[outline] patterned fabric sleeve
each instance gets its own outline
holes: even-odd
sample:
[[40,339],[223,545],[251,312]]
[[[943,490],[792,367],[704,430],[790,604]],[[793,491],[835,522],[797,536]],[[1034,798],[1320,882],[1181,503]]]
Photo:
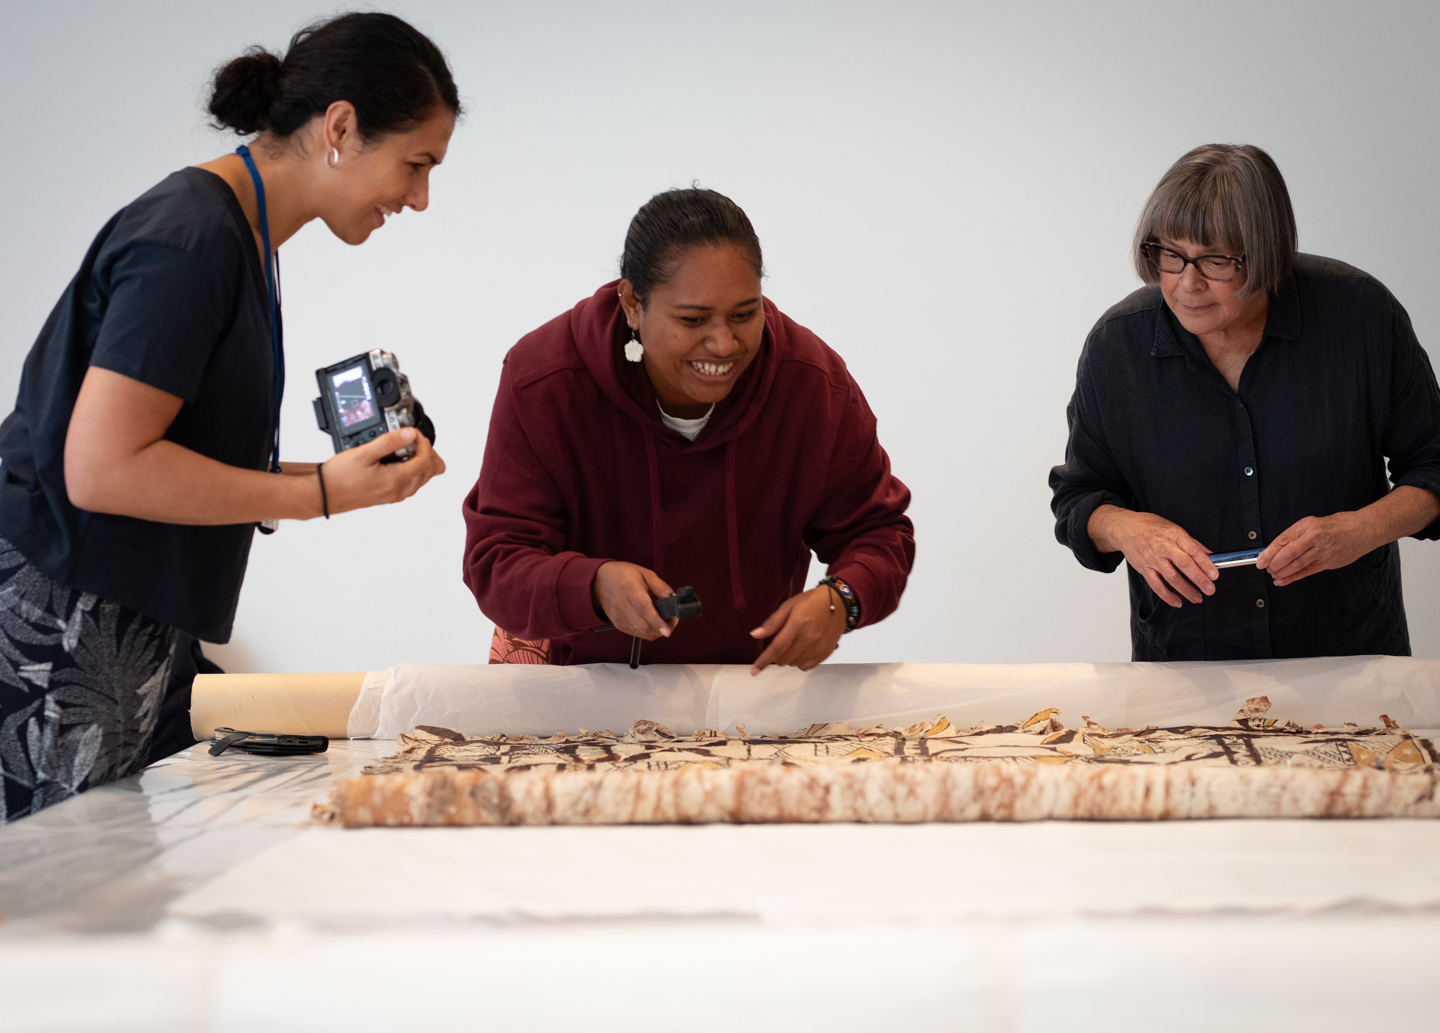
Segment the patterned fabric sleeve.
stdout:
[[549,665],[550,659],[549,640],[529,641],[516,637],[496,626],[493,633],[488,662],[492,664],[518,664]]

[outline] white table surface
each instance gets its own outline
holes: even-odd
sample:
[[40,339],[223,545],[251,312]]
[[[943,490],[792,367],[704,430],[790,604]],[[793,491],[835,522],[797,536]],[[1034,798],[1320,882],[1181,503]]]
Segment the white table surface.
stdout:
[[233,752],[211,759],[201,746],[0,830],[0,1030],[391,1030],[416,1023],[554,1030],[619,1022],[634,1029],[846,1029],[879,1023],[918,1028],[1004,1030],[1145,1028],[1171,1030],[1431,1028],[1440,1002],[1440,821],[1222,821],[1204,822],[339,830],[311,825],[309,811],[329,782],[394,749],[393,741],[340,741],[321,757],[261,759]]

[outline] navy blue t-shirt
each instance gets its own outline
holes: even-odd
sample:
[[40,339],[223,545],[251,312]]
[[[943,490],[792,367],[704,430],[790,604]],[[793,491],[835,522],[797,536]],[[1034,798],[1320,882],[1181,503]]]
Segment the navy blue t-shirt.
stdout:
[[274,365],[267,290],[253,233],[232,190],[218,175],[188,167],[173,174],[115,215],[99,233],[26,358],[16,406],[0,427],[0,533],[54,581],[122,605],[211,642],[228,641],[255,525],[183,526],[78,510],[68,500],[64,477],[64,444],[73,408],[88,367],[95,364],[180,397],[185,402],[164,437],[205,456],[238,468],[266,469],[274,411]]

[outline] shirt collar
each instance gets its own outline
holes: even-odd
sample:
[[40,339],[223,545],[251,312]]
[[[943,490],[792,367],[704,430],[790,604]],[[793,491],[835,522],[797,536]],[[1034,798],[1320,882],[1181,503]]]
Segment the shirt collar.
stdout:
[[[1300,305],[1293,271],[1282,280],[1269,304],[1264,332],[1266,337],[1274,336],[1290,340],[1300,339],[1301,324]],[[1176,329],[1190,338],[1189,333],[1177,325],[1162,296],[1160,303],[1161,317],[1157,319],[1151,354],[1156,357],[1184,357],[1186,350],[1177,336]]]
[[1292,270],[1280,283],[1269,307],[1265,330],[1266,336],[1274,336],[1292,340],[1299,340],[1301,331],[1301,316],[1295,275]]
[[1157,357],[1182,357],[1186,354],[1178,339],[1172,326],[1173,315],[1162,295],[1160,300],[1151,355]]

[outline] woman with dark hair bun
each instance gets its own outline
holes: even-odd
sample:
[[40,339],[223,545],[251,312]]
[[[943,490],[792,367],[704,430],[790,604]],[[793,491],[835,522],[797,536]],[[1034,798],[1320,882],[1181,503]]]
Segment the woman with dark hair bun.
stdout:
[[[426,209],[429,171],[443,159],[461,105],[446,60],[430,40],[400,19],[384,14],[350,14],[314,24],[297,33],[283,58],[255,48],[218,70],[208,108],[218,125],[255,138],[232,154],[173,174],[115,215],[101,230],[25,361],[16,407],[0,427],[0,824],[141,768],[158,749],[188,742],[188,675],[205,662],[195,640],[228,641],[253,532],[259,523],[323,516],[403,500],[445,469],[429,442],[413,428],[399,428],[319,464],[279,461],[279,415],[284,373],[276,249],[316,217],[345,242],[359,244],[403,208]],[[384,462],[393,452],[412,449],[408,462]],[[156,733],[162,710],[176,727]]]
[[[839,355],[761,296],[761,246],[747,216],[732,200],[710,190],[689,189],[661,193],[640,209],[629,227],[619,279],[522,339],[507,355],[478,483],[463,505],[468,529],[463,575],[485,614],[497,623],[492,661],[572,663],[624,661],[633,638],[653,642],[644,659],[654,663],[747,663],[755,674],[771,663],[811,669],[833,652],[843,632],[884,619],[898,604],[915,554],[907,488],[893,476],[870,409]],[[696,588],[704,617],[683,624],[661,618],[654,601],[673,594],[672,585]],[[808,591],[803,588],[812,550],[829,566],[829,576]],[[622,634],[590,633],[607,622]]]

